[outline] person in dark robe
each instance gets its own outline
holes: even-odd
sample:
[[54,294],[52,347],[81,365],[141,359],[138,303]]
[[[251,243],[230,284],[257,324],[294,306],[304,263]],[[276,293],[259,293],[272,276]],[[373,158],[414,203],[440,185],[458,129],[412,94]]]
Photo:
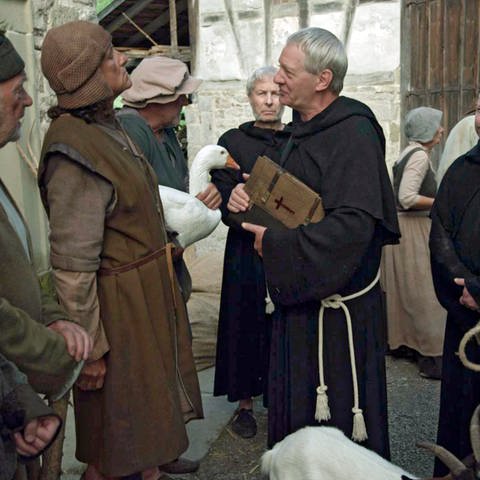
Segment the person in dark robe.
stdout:
[[232,221],[230,213],[238,213],[237,209],[229,210],[229,201],[238,189],[243,189],[245,182],[243,175],[249,174],[258,156],[265,155],[276,160],[281,146],[288,137],[283,131],[284,126],[281,120],[283,108],[279,100],[279,87],[272,81],[277,69],[271,66],[257,68],[247,80],[247,94],[255,119],[228,131],[220,137],[218,144],[226,148],[240,166],[242,171],[220,170],[212,171],[212,180],[222,195],[222,220],[229,228],[225,250],[218,332],[214,392],[215,396],[226,395],[230,402],[239,402],[237,411],[232,420],[231,427],[233,431],[244,438],[254,437],[258,428],[253,413],[253,397],[264,394],[268,357],[268,325],[270,315],[266,313],[266,291],[265,276],[261,259],[254,250],[252,234],[242,229],[238,220]]
[[[480,374],[464,367],[457,354],[460,342],[465,333],[479,322],[480,300],[480,219],[478,214],[480,207],[480,142],[474,148],[456,160],[444,175],[431,213],[432,225],[430,236],[431,265],[435,290],[440,303],[448,312],[444,342],[443,359],[444,357],[437,442],[459,458],[463,458],[471,453],[469,427],[470,419],[476,406],[480,403]],[[480,350],[476,341],[472,341],[466,344],[466,355],[471,362],[480,363]],[[440,461],[435,462],[435,476],[445,475],[448,471]],[[477,131],[480,131],[480,100],[477,105],[475,120]]]
[[[322,28],[307,28],[290,35],[279,59],[280,67],[274,81],[280,85],[280,101],[299,112],[300,120],[291,126],[291,136],[281,157],[283,167],[322,196],[326,216],[321,222],[291,229],[269,228],[244,222],[243,227],[255,234],[255,248],[263,258],[269,292],[275,305],[273,319],[268,385],[268,442],[270,447],[290,433],[306,425],[330,424],[384,457],[389,457],[385,363],[385,323],[378,277],[382,246],[398,242],[399,231],[394,198],[384,159],[385,147],[382,130],[371,110],[356,100],[339,96],[348,64],[344,47],[334,35]],[[246,208],[248,194],[237,202],[240,208]]]

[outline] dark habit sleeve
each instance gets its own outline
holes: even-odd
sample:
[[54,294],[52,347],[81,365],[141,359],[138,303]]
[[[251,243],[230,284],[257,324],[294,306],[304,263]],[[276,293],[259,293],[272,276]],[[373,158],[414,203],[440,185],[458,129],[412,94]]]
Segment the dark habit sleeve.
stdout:
[[454,278],[465,278],[467,287],[478,303],[480,299],[476,296],[480,279],[471,272],[460,260],[452,240],[452,233],[455,227],[455,219],[453,218],[454,204],[452,196],[451,184],[455,189],[458,184],[452,177],[452,170],[445,175],[436,197],[431,213],[432,223],[429,244],[431,259],[432,276],[435,290],[438,299],[442,306],[451,314],[449,318],[456,322],[461,329],[465,331],[474,326],[478,321],[478,313],[469,310],[460,304],[459,299],[462,294],[463,288],[454,283]]
[[346,287],[358,268],[375,235],[380,235],[379,244],[398,242],[399,232],[393,194],[384,159],[383,138],[368,119],[357,116],[346,120],[327,135],[317,134],[305,143],[299,143],[299,152],[309,175],[308,164],[320,169],[322,173],[320,192],[327,215],[321,222],[288,231],[267,229],[263,242],[263,257],[270,294],[274,303],[290,305],[314,300],[318,301],[332,294],[340,292]]
[[332,210],[342,207],[349,207],[359,209],[370,214],[380,225],[383,237],[383,244],[397,243],[400,235],[395,202],[391,183],[385,161],[384,139],[379,125],[375,122],[360,116],[354,116],[341,123],[339,127],[334,129],[335,135],[331,135],[323,141],[321,136],[316,143],[309,144],[306,152],[314,161],[322,148],[331,150],[327,160],[319,163],[322,174],[321,194],[325,210]]
[[338,208],[319,223],[288,230],[279,230],[267,229],[263,241],[263,258],[270,294],[274,303],[285,305],[293,305],[314,300],[318,301],[332,294],[340,292],[351,280],[371,242],[375,229],[375,220],[367,212],[350,208]]
[[[220,192],[222,198],[222,202],[220,208],[222,215],[222,220],[227,226],[236,228],[237,230],[241,230],[240,224],[242,221],[232,222],[228,220],[229,213],[227,206],[232,191],[238,183],[245,183],[241,176],[241,172],[231,169],[219,169],[210,171],[212,181]],[[230,131],[220,137],[217,144],[223,147],[231,154],[232,146],[229,140],[233,135],[232,131]]]

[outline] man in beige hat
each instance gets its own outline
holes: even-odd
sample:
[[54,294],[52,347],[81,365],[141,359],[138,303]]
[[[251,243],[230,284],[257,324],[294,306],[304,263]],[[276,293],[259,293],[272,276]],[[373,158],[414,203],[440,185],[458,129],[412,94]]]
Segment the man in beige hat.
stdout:
[[[0,179],[0,292],[0,424],[3,428],[0,443],[0,478],[12,478],[15,470],[17,453],[25,458],[36,456],[53,441],[61,425],[60,419],[44,403],[32,389],[56,397],[62,396],[74,381],[91,349],[91,339],[81,327],[69,321],[56,302],[41,293],[33,265],[29,231],[13,199]],[[24,62],[8,39],[0,33],[0,148],[19,138],[21,122],[26,107],[32,106],[32,99],[24,88],[26,78]]]
[[[202,81],[191,76],[186,64],[178,60],[162,56],[144,58],[131,74],[132,86],[122,94],[123,102],[126,107],[117,113],[117,117],[125,129],[142,151],[157,175],[159,184],[183,191],[188,191],[188,165],[173,128],[179,125],[182,108],[188,104],[188,96],[196,91]],[[182,288],[184,299],[188,300],[191,290],[191,279],[183,260],[177,258],[175,264],[176,272]],[[207,188],[197,196],[209,209],[217,209],[221,202],[220,194],[214,184],[210,183]]]

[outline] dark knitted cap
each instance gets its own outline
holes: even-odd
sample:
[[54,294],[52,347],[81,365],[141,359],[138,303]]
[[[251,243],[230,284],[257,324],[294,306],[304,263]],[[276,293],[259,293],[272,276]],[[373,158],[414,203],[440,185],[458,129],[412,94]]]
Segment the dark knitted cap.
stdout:
[[42,46],[41,57],[41,68],[51,87],[57,95],[58,105],[66,109],[73,109],[94,104],[100,101],[113,96],[113,92],[106,82],[99,68],[107,51],[111,46],[111,35],[98,24],[85,21],[74,21],[51,29],[47,33]]
[[25,66],[24,62],[9,40],[2,34],[0,34],[0,82],[3,82],[17,75],[23,71]]

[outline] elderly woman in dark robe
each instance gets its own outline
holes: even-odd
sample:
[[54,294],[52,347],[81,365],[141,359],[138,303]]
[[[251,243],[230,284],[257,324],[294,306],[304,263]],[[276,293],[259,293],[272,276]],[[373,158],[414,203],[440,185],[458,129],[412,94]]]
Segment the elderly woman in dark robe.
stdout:
[[202,416],[200,393],[191,350],[191,342],[185,307],[172,266],[172,247],[167,242],[162,209],[154,172],[115,119],[113,108],[114,98],[132,84],[125,69],[126,57],[112,47],[110,34],[98,25],[82,21],[75,21],[52,29],[47,33],[42,48],[41,64],[43,72],[57,96],[57,106],[48,111],[52,121],[44,140],[38,177],[43,202],[50,220],[51,259],[59,299],[71,317],[87,328],[95,340],[92,352],[77,382],[74,392],[78,459],[88,465],[85,475],[86,480],[108,477],[140,476],[149,472],[152,478],[168,478],[163,475],[189,445],[184,422]]

